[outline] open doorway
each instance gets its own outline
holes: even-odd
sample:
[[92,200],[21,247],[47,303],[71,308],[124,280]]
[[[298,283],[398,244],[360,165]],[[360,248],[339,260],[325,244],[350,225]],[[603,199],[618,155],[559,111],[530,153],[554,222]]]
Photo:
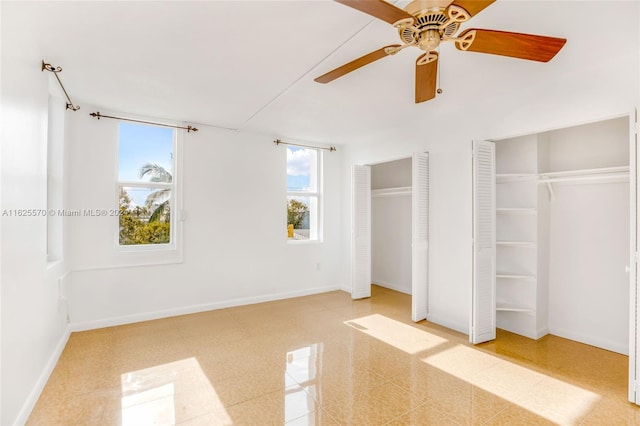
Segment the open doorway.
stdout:
[[371,275],[371,280],[373,284],[407,294],[412,295],[412,258],[411,254],[412,234],[411,224],[412,212],[412,195],[411,191],[412,177],[412,158],[407,158],[371,165]]

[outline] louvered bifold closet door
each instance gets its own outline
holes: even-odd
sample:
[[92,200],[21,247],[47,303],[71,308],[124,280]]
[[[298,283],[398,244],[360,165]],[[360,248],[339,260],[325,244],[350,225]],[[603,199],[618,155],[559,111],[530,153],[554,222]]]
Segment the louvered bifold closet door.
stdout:
[[495,214],[496,210],[495,179],[495,143],[484,141],[474,141],[473,148],[473,267],[472,302],[470,341],[475,344],[495,339],[496,333],[496,301],[495,297],[496,267],[496,227]]
[[412,320],[416,322],[427,318],[428,308],[428,265],[429,219],[429,158],[427,153],[415,153],[413,157],[412,174]]
[[640,201],[640,172],[639,168],[640,160],[640,148],[638,144],[638,112],[635,108],[629,115],[630,155],[630,229],[631,236],[630,241],[629,278],[629,298],[630,302],[629,309],[629,372],[628,399],[632,402],[640,406],[640,392],[638,388],[639,381],[637,377],[640,371],[639,343],[640,327],[640,296],[638,290],[638,263],[637,254],[639,250],[640,230],[638,223],[638,205]]
[[357,299],[371,297],[371,176],[370,167],[358,165],[354,165],[352,175],[352,217],[353,221],[352,226],[352,298]]

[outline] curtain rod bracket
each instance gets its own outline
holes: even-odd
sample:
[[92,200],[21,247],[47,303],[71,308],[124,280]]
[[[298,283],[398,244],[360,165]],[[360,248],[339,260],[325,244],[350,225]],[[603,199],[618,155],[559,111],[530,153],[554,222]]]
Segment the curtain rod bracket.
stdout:
[[58,75],[62,70],[61,66],[55,67],[50,64],[46,63],[42,59],[41,68],[41,72],[46,70],[52,73],[56,78],[63,92],[67,99],[66,109],[71,109],[72,111],[76,111],[80,109],[80,106],[74,105],[69,96],[67,92]]

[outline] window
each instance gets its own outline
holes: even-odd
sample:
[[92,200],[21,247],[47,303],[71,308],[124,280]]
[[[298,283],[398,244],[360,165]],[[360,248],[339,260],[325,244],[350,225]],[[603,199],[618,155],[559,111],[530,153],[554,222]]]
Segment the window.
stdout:
[[172,248],[175,244],[175,219],[171,209],[175,210],[175,159],[176,135],[174,129],[170,128],[119,122],[118,173],[119,230],[118,241],[120,247],[156,247],[163,246]]
[[287,150],[287,234],[289,240],[320,240],[320,213],[321,209],[320,172],[321,155],[318,149],[300,148],[289,146]]

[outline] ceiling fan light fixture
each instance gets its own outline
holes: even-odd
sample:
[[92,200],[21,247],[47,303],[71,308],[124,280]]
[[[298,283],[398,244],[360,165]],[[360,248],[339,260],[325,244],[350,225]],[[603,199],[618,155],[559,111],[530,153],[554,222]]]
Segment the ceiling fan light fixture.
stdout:
[[418,45],[421,50],[428,51],[432,50],[438,47],[441,41],[441,39],[439,31],[434,29],[429,29],[420,33]]

